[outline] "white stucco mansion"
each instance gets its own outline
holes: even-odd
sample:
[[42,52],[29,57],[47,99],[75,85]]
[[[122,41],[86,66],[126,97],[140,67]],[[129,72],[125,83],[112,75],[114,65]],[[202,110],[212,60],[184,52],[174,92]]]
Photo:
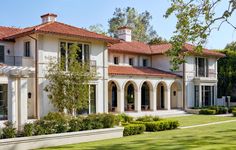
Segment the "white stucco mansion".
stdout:
[[68,52],[68,47],[75,42],[83,50],[78,54],[81,60],[91,61],[91,67],[96,67],[97,75],[96,80],[92,81],[90,85],[90,93],[88,113],[111,112],[135,112],[163,110],[178,109],[184,109],[190,107],[199,106],[214,105],[217,93],[217,60],[225,55],[210,50],[204,49],[202,55],[196,55],[193,51],[193,45],[185,44],[183,52],[190,54],[185,57],[186,63],[182,65],[178,71],[174,72],[170,71],[171,65],[168,58],[165,53],[171,48],[171,44],[151,45],[131,40],[131,29],[127,27],[122,27],[118,29],[117,34],[119,39],[112,38],[62,23],[56,21],[57,14],[46,14],[41,16],[43,22],[38,25],[26,28],[0,27],[0,122],[8,120],[13,122],[18,126],[22,125],[29,119],[42,117],[50,111],[55,110],[48,100],[47,93],[43,90],[47,82],[45,78],[46,69],[51,58],[55,59],[59,61],[61,56],[66,56]]

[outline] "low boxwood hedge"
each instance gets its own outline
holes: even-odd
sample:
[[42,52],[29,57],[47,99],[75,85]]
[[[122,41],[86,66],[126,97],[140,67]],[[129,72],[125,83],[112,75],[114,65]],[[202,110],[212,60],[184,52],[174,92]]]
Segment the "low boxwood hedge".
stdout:
[[134,135],[138,134],[142,134],[146,129],[144,124],[131,124],[124,126],[124,128],[123,135],[126,136]]
[[201,109],[199,112],[199,114],[210,115],[215,115],[216,114],[216,110],[208,109]]
[[150,122],[146,122],[144,123],[146,127],[146,131],[152,132],[161,131],[167,130],[176,129],[179,125],[178,121],[167,120],[163,120],[163,121]]
[[233,110],[232,112],[234,117],[236,117],[236,110]]

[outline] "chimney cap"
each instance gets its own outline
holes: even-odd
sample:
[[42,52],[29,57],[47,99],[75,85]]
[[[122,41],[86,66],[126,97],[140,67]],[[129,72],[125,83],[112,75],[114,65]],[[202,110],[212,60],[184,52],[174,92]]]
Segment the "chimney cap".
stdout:
[[128,26],[122,26],[116,29],[119,30],[124,29],[128,29],[132,30],[132,28]]
[[41,18],[48,16],[58,17],[57,16],[57,15],[53,13],[49,13],[42,15]]

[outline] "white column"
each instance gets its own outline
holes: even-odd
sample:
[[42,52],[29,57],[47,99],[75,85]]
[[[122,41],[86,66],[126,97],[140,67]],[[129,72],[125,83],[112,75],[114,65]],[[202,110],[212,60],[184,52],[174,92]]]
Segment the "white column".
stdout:
[[199,107],[202,107],[202,92],[201,83],[199,86]]
[[150,108],[152,111],[156,111],[157,105],[157,97],[156,99],[157,93],[156,94],[157,90],[155,89],[151,92],[152,96],[150,98]]
[[138,90],[136,95],[138,96],[136,97],[135,98],[135,111],[140,112],[141,112],[141,91]]
[[119,113],[123,113],[124,111],[124,89],[120,89],[122,90],[118,91],[118,97],[117,102],[118,104],[117,103],[118,107],[118,111]]
[[21,129],[23,125],[27,122],[28,116],[28,110],[27,112],[28,108],[26,107],[28,107],[27,103],[29,102],[27,102],[28,96],[27,97],[28,93],[27,87],[28,88],[27,84],[27,80],[26,78],[23,78],[19,79],[18,87],[19,93],[19,99],[18,108],[19,106],[18,110],[19,124],[18,122],[19,129]]
[[17,124],[17,82],[16,78],[13,78],[9,77],[8,80],[8,120],[14,124],[15,126],[19,126]]
[[168,88],[167,86],[166,95],[166,109],[169,110],[171,109],[171,104],[170,91],[171,91],[169,86]]

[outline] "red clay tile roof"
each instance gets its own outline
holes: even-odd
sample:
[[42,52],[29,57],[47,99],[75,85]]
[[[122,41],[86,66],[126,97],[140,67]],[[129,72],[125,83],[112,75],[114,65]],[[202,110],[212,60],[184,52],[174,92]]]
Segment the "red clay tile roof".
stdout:
[[109,75],[120,75],[137,76],[150,76],[163,77],[167,77],[171,78],[182,77],[180,76],[170,72],[163,71],[158,69],[147,67],[140,67],[124,66],[110,66],[109,65],[108,70]]
[[6,27],[0,26],[0,40],[7,36],[11,34],[13,34],[20,31],[22,29],[10,27]]
[[92,32],[89,31],[81,28],[76,27],[62,23],[58,22],[51,22],[43,24],[27,28],[25,28],[22,30],[16,33],[10,35],[5,39],[12,39],[30,34],[37,33],[45,33],[61,35],[72,36],[77,37],[88,38],[93,39],[100,40],[108,42],[115,43],[119,42],[119,40],[103,35]]
[[151,54],[151,51],[149,45],[146,44],[142,42],[135,41],[131,42],[127,42],[121,41],[120,43],[114,44],[109,47],[109,50],[113,51],[122,52],[130,53],[143,54],[147,54],[147,55]]
[[[130,53],[143,54],[150,55],[163,54],[167,52],[171,47],[171,44],[150,45],[140,42],[127,42],[121,41],[120,43],[114,44],[109,47],[109,50],[112,51]],[[199,55],[220,57],[225,57],[225,55],[219,52],[213,51],[214,50],[203,49],[203,53]],[[198,55],[200,54],[196,54],[194,51],[194,46],[186,43],[183,47],[183,50],[188,52],[191,54]]]

